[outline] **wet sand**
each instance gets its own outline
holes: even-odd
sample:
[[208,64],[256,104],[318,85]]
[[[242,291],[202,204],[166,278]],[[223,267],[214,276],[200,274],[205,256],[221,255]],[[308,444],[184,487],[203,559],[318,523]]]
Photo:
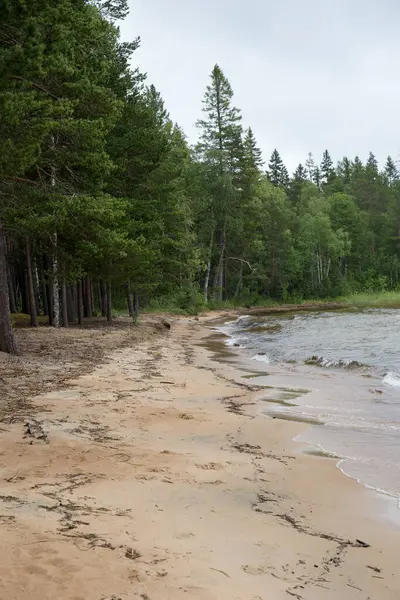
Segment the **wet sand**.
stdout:
[[132,600],[178,600],[190,598],[213,600],[347,599],[394,600],[400,598],[400,574],[397,568],[400,545],[400,529],[384,517],[385,500],[340,473],[332,459],[301,453],[301,446],[292,441],[305,425],[263,415],[264,403],[257,401],[260,391],[232,361],[216,362],[204,341],[209,333],[203,319],[174,321],[171,330],[110,352],[107,360],[92,371],[69,381],[63,388],[32,397],[26,414],[0,424],[0,600]]

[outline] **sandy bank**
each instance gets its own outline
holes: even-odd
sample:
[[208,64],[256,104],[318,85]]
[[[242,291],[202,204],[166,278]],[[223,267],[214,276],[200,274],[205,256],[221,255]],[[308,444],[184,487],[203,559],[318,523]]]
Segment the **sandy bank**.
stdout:
[[[298,446],[291,440],[302,425],[258,416],[256,399],[258,391],[246,388],[240,374],[233,366],[211,362],[209,352],[197,344],[207,332],[200,321],[175,321],[171,331],[143,337],[142,341],[111,350],[107,360],[92,371],[69,381],[68,385],[31,398],[25,414],[0,424],[0,598],[40,600],[176,600],[191,598],[212,600],[278,600],[292,597],[305,600],[346,599],[397,600],[400,596],[400,574],[396,571],[400,546],[399,530],[373,517],[380,500],[335,470],[333,461],[298,454]],[[364,548],[356,540],[369,543]]]

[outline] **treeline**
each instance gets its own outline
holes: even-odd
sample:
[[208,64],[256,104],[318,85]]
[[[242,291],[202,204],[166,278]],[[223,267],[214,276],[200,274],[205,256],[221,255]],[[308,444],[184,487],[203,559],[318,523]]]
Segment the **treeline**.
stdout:
[[127,14],[127,0],[36,0],[33,6],[23,0],[0,0],[0,329],[0,351],[16,352],[9,311],[30,313],[31,325],[37,325],[39,315],[46,315],[51,325],[65,327],[100,313],[111,321],[114,303],[124,297],[130,314],[135,317],[141,304],[170,302],[188,310],[235,297],[249,304],[264,297],[286,300],[308,297],[324,298],[362,289],[396,288],[399,279],[400,181],[394,161],[389,157],[382,171],[371,153],[365,166],[359,159],[344,159],[334,166],[327,150],[319,166],[310,154],[291,177],[276,149],[265,166],[252,129],[242,128],[240,111],[234,106],[231,85],[218,66],[214,67],[203,103],[203,118],[198,121],[199,143],[190,149],[181,129],[171,121],[160,95],[139,70],[132,67],[139,42],[122,43],[115,22]]

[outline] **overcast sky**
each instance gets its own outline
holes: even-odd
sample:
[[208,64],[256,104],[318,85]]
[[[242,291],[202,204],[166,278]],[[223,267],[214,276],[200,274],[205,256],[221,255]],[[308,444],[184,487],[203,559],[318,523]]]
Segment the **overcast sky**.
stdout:
[[218,63],[230,81],[234,91],[234,103],[242,110],[244,126],[252,126],[266,162],[275,146],[291,171],[311,151],[319,162],[324,149],[328,148],[335,162],[345,155],[352,157],[358,154],[364,161],[371,149],[382,162],[389,153],[397,161],[400,157],[400,0],[130,0],[131,13],[121,26],[123,39],[128,40],[140,36],[142,40],[141,47],[135,54],[133,64],[148,74],[148,80],[161,92],[172,118],[182,126],[191,143],[197,140],[196,120],[201,116],[201,103],[212,66]]

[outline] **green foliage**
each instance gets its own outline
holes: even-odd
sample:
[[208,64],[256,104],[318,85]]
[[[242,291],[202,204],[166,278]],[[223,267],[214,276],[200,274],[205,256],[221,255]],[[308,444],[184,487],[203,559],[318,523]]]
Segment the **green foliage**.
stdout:
[[290,177],[277,148],[272,153],[265,174],[263,158],[251,126],[243,132],[240,110],[234,105],[232,85],[218,64],[213,67],[203,101],[203,118],[198,121],[199,143],[191,149],[181,129],[171,119],[159,93],[132,64],[140,39],[121,44],[115,21],[127,15],[128,0],[39,0],[33,4],[20,0],[0,0],[0,65],[0,224],[6,229],[10,266],[19,272],[23,283],[26,260],[22,248],[28,238],[36,268],[51,276],[49,263],[56,256],[59,279],[68,283],[86,277],[100,284],[113,283],[116,307],[121,310],[128,292],[152,308],[195,314],[205,308],[295,301],[367,291],[396,290],[400,284],[400,180],[398,168],[390,155],[381,171],[372,152],[364,166],[359,158],[344,157],[335,167],[327,149],[318,167],[311,152]]

